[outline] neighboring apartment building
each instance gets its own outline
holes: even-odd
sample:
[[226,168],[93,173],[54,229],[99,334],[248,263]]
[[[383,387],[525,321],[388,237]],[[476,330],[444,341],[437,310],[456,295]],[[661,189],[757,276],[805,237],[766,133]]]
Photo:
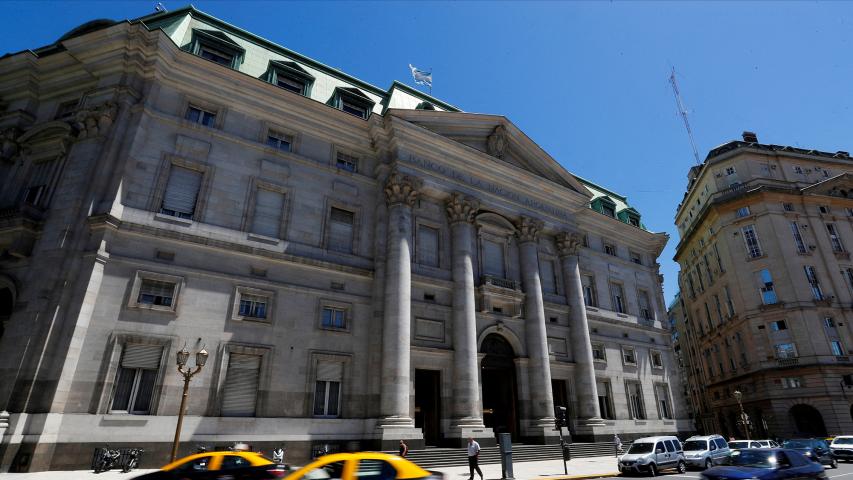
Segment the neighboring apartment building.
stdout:
[[698,346],[702,339],[697,331],[688,328],[688,317],[684,299],[679,291],[667,309],[672,332],[672,349],[679,368],[679,377],[683,383],[681,392],[684,403],[689,407],[689,415],[692,420],[695,431],[699,433],[710,434],[717,431],[713,419],[710,399],[707,392],[707,378],[698,356]]
[[852,430],[853,344],[851,333],[853,318],[853,265],[848,248],[853,244],[853,162],[847,152],[832,153],[760,143],[754,133],[744,132],[743,141],[731,141],[711,151],[702,165],[690,168],[687,191],[675,218],[681,238],[674,257],[681,267],[679,283],[685,306],[683,350],[693,377],[688,381],[699,418],[697,429],[739,437],[746,434],[734,392],[740,391],[752,436],[776,436],[841,434]]
[[19,471],[86,467],[95,446],[144,446],[147,465],[161,465],[168,456],[181,398],[182,380],[174,368],[179,350],[210,352],[206,364],[191,382],[181,453],[201,444],[222,447],[242,440],[263,451],[286,444],[289,462],[305,462],[321,445],[333,449],[394,448],[401,437],[413,447],[463,444],[467,435],[493,445],[495,432],[510,432],[517,441],[554,443],[554,405],[567,405],[576,440],[598,440],[686,430],[685,409],[671,393],[676,381],[657,260],[668,236],[647,231],[625,198],[572,175],[503,116],[470,114],[398,82],[383,90],[189,7],[127,22],[93,21],[67,33],[53,45],[0,57],[0,207],[0,411],[0,465]]

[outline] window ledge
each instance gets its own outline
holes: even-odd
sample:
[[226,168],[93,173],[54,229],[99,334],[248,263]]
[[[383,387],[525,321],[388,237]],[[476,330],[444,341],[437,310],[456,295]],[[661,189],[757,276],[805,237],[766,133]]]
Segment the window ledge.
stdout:
[[191,226],[194,222],[190,219],[186,219],[165,214],[161,213],[155,213],[154,220],[173,224],[187,227]]
[[232,317],[232,320],[237,321],[245,322],[253,324],[264,325],[271,325],[273,321],[269,318],[265,318],[253,317],[236,315]]
[[607,360],[605,359],[593,359],[594,363],[607,364]]
[[278,246],[281,242],[281,239],[266,236],[250,232],[246,234],[248,240],[266,244]]
[[166,313],[176,314],[176,311],[174,307],[167,307],[163,306],[146,304],[133,303],[129,305],[129,308],[135,309],[146,310],[158,311]]
[[322,326],[317,327],[321,330],[328,331],[342,333],[350,333],[350,329],[348,328],[340,328],[324,326],[320,325]]
[[664,367],[662,366],[658,366],[652,365],[652,369],[655,370],[659,370],[663,371],[664,369]]
[[750,256],[746,257],[745,261],[748,262],[754,261],[767,258],[767,256],[766,254],[762,254],[762,255],[754,257],[753,257]]

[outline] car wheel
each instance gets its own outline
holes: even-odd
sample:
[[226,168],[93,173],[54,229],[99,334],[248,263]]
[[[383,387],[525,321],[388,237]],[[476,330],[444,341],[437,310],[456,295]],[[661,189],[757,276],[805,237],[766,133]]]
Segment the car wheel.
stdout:
[[649,472],[650,476],[654,477],[658,475],[658,471],[656,465],[653,463],[649,465]]
[[685,462],[683,461],[679,461],[678,464],[677,469],[678,473],[684,474],[687,470],[687,467]]
[[836,459],[832,459],[830,464],[831,468],[836,469],[838,468],[838,463]]
[[711,468],[713,465],[711,460],[710,459],[706,459],[705,464],[705,468],[706,470]]

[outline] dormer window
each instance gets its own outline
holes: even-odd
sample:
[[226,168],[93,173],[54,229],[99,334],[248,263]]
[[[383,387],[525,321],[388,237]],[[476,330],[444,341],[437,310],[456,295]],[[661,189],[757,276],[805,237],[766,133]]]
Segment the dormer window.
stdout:
[[231,39],[229,36],[222,32],[213,30],[208,30],[194,29],[191,43],[186,48],[192,53],[205,59],[232,69],[238,69],[243,60],[245,49]]
[[304,96],[308,97],[315,78],[311,75],[295,62],[270,60],[265,80],[279,87]]
[[616,204],[608,197],[599,197],[592,201],[591,205],[593,209],[608,216],[616,218]]
[[364,119],[367,119],[375,103],[375,102],[362,92],[356,88],[342,87],[337,87],[330,101],[331,105],[340,110]]

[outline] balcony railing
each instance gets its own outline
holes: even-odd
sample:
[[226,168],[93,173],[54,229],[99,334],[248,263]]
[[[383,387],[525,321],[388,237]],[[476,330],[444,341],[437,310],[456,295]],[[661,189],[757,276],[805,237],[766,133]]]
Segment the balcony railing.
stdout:
[[518,282],[509,279],[497,277],[490,275],[483,275],[482,279],[482,283],[486,285],[490,285],[498,287],[503,288],[514,290],[520,290]]
[[795,357],[791,358],[777,358],[777,364],[782,367],[793,366],[798,365],[799,363],[799,358]]

